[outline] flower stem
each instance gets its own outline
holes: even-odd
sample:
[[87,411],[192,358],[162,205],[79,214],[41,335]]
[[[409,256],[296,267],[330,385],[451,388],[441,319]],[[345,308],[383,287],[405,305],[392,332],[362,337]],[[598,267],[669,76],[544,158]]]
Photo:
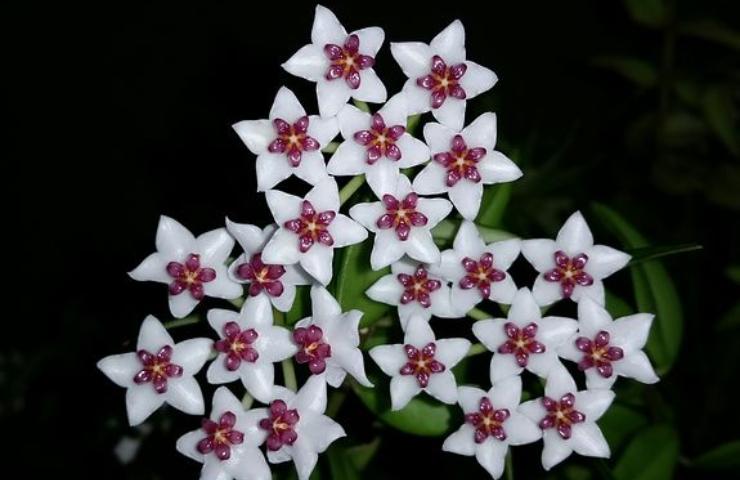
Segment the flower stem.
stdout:
[[340,202],[340,206],[344,204],[365,182],[365,175],[359,175],[354,177],[346,184],[342,188],[339,193]]
[[167,329],[175,328],[179,327],[193,324],[198,323],[200,319],[198,315],[192,315],[184,318],[174,320],[164,323],[164,327]]
[[480,320],[492,318],[490,314],[484,311],[477,308],[472,308],[467,314],[467,316],[475,320]]
[[243,397],[242,398],[242,405],[246,411],[249,409],[253,403],[253,398],[249,393],[245,393]]
[[484,353],[488,351],[486,347],[480,343],[476,343],[471,346],[467,354],[466,353],[466,357],[470,357],[478,355]]
[[[287,358],[281,362],[282,371],[284,379],[284,386],[293,392],[297,391],[297,382],[292,358]],[[285,314],[273,308],[275,323],[277,325],[285,325]]]
[[514,476],[513,463],[512,452],[510,448],[506,456],[505,461],[506,480],[514,480]]

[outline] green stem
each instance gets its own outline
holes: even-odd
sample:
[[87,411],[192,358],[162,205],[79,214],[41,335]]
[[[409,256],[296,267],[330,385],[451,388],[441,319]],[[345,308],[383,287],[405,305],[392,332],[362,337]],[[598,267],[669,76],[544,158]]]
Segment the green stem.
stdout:
[[467,316],[475,320],[480,320],[492,318],[491,314],[477,308],[472,308],[467,314]]
[[[290,390],[297,391],[297,383],[295,371],[292,358],[287,358],[281,362],[282,371],[284,379],[284,386]],[[285,314],[273,308],[275,323],[277,325],[285,325]]]
[[467,354],[466,353],[466,357],[470,357],[478,355],[484,353],[488,351],[486,347],[480,343],[476,343],[471,346]]
[[514,480],[514,476],[513,463],[512,452],[510,448],[506,456],[505,461],[506,480]]
[[344,204],[365,182],[365,175],[359,175],[354,177],[346,184],[342,188],[339,193],[340,202],[340,206]]
[[200,319],[198,315],[191,315],[193,316],[188,316],[184,318],[174,320],[164,323],[164,327],[167,329],[175,328],[179,327],[193,324],[198,323]]
[[353,102],[356,107],[361,110],[365,112],[370,112],[370,108],[368,104],[366,102],[353,99]]
[[245,393],[242,399],[242,405],[246,411],[249,409],[253,403],[253,398],[249,393]]

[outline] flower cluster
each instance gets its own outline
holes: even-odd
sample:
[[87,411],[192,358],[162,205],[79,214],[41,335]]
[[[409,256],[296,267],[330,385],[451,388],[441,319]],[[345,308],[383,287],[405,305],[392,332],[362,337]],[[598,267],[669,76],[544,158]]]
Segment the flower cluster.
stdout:
[[[196,237],[173,218],[162,216],[156,234],[156,250],[130,273],[131,279],[167,283],[170,312],[179,319],[190,314],[205,297],[244,301],[241,310],[211,308],[205,316],[216,335],[175,343],[163,324],[150,315],[142,323],[135,352],[105,357],[97,365],[113,382],[125,388],[129,424],[139,425],[165,402],[187,414],[204,415],[206,402],[195,376],[211,358],[205,377],[211,385],[241,382],[248,395],[266,407],[249,409],[224,385],[216,389],[209,418],[177,441],[177,451],[203,464],[202,479],[269,479],[269,463],[293,461],[300,479],[308,479],[321,452],[346,432],[326,414],[327,386],[339,388],[348,374],[359,385],[373,387],[366,374],[359,326],[363,311],[344,311],[326,287],[332,280],[334,250],[365,241],[372,232],[371,269],[391,269],[365,292],[370,299],[397,307],[404,343],[374,346],[368,355],[389,378],[392,410],[402,409],[421,391],[444,403],[461,405],[466,422],[443,442],[442,450],[475,457],[495,479],[502,475],[507,447],[543,440],[542,464],[547,470],[572,453],[606,458],[610,450],[595,422],[613,402],[611,387],[618,375],[650,383],[658,380],[643,349],[653,316],[640,314],[613,320],[605,309],[604,279],[625,266],[631,257],[610,247],[595,244],[589,228],[579,211],[568,219],[555,239],[509,239],[485,244],[476,225],[484,185],[513,181],[523,175],[515,163],[496,150],[496,115],[486,112],[465,126],[466,101],[492,88],[498,79],[492,71],[466,58],[464,27],[455,20],[428,44],[414,42],[391,43],[391,52],[409,81],[391,98],[372,67],[385,36],[378,26],[347,32],[330,10],[317,6],[310,43],[297,51],[282,67],[292,74],[315,82],[320,115],[308,115],[296,96],[284,86],[278,91],[267,119],[240,121],[233,128],[256,158],[257,189],[264,194],[275,223],[262,228],[226,220],[225,226]],[[477,321],[471,332],[492,353],[489,391],[458,385],[452,369],[468,354],[471,344],[466,338],[437,338],[430,324],[431,317],[462,318],[486,299],[509,307],[507,317]],[[340,195],[335,176],[364,177],[377,200],[353,205],[346,215],[339,211],[351,193]],[[455,210],[462,218],[451,249],[440,251],[431,230]],[[275,363],[291,365],[294,360],[308,379],[298,391],[275,384]],[[299,285],[310,285],[311,316],[287,326],[282,313],[291,311]],[[538,272],[532,288],[518,288],[508,270],[521,253]],[[520,404],[524,370],[545,380],[545,397]],[[562,299],[578,303],[578,319],[542,315],[542,309]],[[303,198],[275,189],[279,183],[293,174],[313,186]],[[423,141],[412,136],[409,117],[431,111],[436,121],[424,125]],[[585,375],[587,388],[580,391],[560,359],[572,360]],[[383,103],[374,114],[360,108],[366,102]],[[236,243],[242,251],[228,263]],[[335,152],[325,164],[324,150]],[[340,133],[343,141],[330,145]]]

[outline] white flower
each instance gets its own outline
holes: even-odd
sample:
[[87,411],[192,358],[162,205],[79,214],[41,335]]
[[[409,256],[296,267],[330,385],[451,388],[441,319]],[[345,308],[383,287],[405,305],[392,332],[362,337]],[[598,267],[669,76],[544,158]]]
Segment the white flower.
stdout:
[[273,314],[269,300],[264,296],[247,298],[240,312],[221,309],[212,309],[207,312],[208,322],[221,338],[214,344],[215,350],[220,353],[207,369],[207,380],[213,384],[227,383],[240,379],[250,395],[263,403],[270,399],[274,383],[274,362],[278,362],[295,355],[296,349],[291,340],[291,333],[286,329],[273,325]]
[[442,252],[439,264],[430,266],[430,271],[452,283],[451,296],[451,308],[462,317],[485,298],[500,303],[509,304],[516,293],[516,286],[511,276],[507,271],[518,256],[520,249],[520,240],[512,239],[496,242],[486,245],[481,238],[475,224],[469,221],[462,221],[453,243],[453,248]]
[[296,285],[305,285],[311,282],[310,277],[297,265],[287,265],[265,264],[262,259],[262,250],[277,229],[277,226],[273,224],[261,229],[253,225],[236,223],[226,219],[227,229],[240,245],[244,252],[229,267],[229,277],[239,283],[249,284],[249,296],[266,295],[277,310],[284,312],[289,311],[293,304],[296,292]]
[[269,408],[259,410],[262,414],[262,419],[259,424],[267,445],[267,458],[272,463],[282,463],[292,459],[296,468],[299,480],[307,480],[318,462],[318,454],[324,452],[332,442],[346,435],[343,428],[333,420],[324,414],[327,404],[326,381],[320,376],[311,376],[296,394],[282,387],[275,387],[274,394],[275,400],[270,403]]
[[641,350],[647,341],[654,315],[641,313],[627,316],[614,320],[605,309],[589,298],[583,298],[578,305],[579,326],[578,333],[574,335],[559,348],[559,356],[578,363],[579,369],[585,371],[587,388],[611,388],[618,375],[635,379],[641,382],[650,384],[658,382],[659,380],[646,354]]
[[510,444],[516,446],[534,442],[542,437],[542,433],[536,424],[517,411],[521,397],[522,385],[520,377],[511,377],[497,383],[487,392],[475,387],[465,386],[458,387],[458,402],[465,415],[465,423],[445,440],[442,449],[448,452],[469,456],[475,455],[477,460],[495,480],[503,474],[505,458]]
[[201,428],[185,434],[178,439],[176,445],[177,450],[184,455],[203,464],[200,479],[205,480],[271,480],[271,472],[262,452],[258,448],[264,440],[264,435],[259,426],[259,421],[264,417],[262,409],[245,411],[240,401],[225,387],[220,387],[215,391],[210,418],[203,419]]
[[561,367],[552,371],[545,384],[545,396],[522,404],[519,408],[520,412],[538,424],[543,431],[544,448],[542,454],[542,465],[547,471],[565,459],[574,451],[580,455],[603,458],[610,457],[610,449],[601,431],[595,422],[604,414],[611,404],[615,395],[611,390],[602,389],[578,391],[575,382],[565,368]]
[[381,202],[361,203],[357,204],[350,209],[350,216],[376,235],[370,261],[373,270],[378,270],[400,259],[405,254],[414,259],[426,263],[434,263],[440,260],[440,251],[432,239],[431,229],[450,213],[452,206],[448,200],[437,198],[421,198],[412,190],[410,180],[404,175],[399,175],[393,190],[374,192]]
[[285,70],[292,74],[317,83],[317,97],[321,115],[329,117],[336,115],[342,107],[351,97],[359,101],[382,103],[387,99],[386,89],[373,69],[376,55],[384,40],[384,31],[378,27],[369,27],[347,33],[334,14],[327,8],[317,4],[311,35],[311,43],[301,48],[286,62],[282,65]]
[[303,199],[277,190],[266,191],[266,201],[279,228],[264,248],[262,254],[262,261],[268,264],[292,265],[299,263],[304,270],[322,284],[326,285],[332,278],[332,264],[334,249],[361,242],[367,237],[367,231],[348,217],[338,212],[340,205],[337,184],[333,178],[329,177],[316,184]]
[[188,315],[197,305],[204,296],[228,299],[233,299],[242,295],[242,287],[228,278],[225,262],[234,246],[234,240],[223,227],[210,231],[195,238],[191,232],[174,219],[163,215],[160,218],[156,236],[156,252],[150,255],[128,274],[136,281],[153,281],[169,284],[169,305],[171,313],[178,319]]
[[460,132],[438,123],[427,123],[424,128],[424,139],[431,148],[432,160],[415,178],[413,184],[415,190],[422,194],[432,194],[447,193],[454,206],[465,219],[474,220],[478,213],[483,193],[483,185],[513,181],[522,176],[521,170],[503,154],[495,150],[497,131],[495,113],[484,113]]
[[462,338],[436,339],[429,323],[420,316],[413,316],[408,321],[404,337],[404,344],[383,345],[372,348],[369,354],[385,374],[391,377],[390,387],[392,410],[400,410],[415,396],[424,391],[443,403],[452,404],[457,401],[457,388],[456,381],[451,369],[464,358],[470,347],[470,341]]
[[314,115],[308,116],[305,110],[292,91],[285,87],[281,87],[276,96],[269,114],[269,119],[240,121],[232,126],[251,152],[258,156],[256,164],[258,191],[268,190],[293,174],[313,185],[317,183],[327,176],[322,150],[339,133],[335,118],[324,118]]
[[578,211],[572,214],[560,230],[555,241],[548,239],[523,240],[522,245],[522,254],[540,274],[533,285],[533,294],[540,305],[549,305],[562,298],[569,298],[577,302],[585,296],[589,296],[602,306],[606,300],[602,280],[625,266],[631,258],[628,254],[604,245],[594,245],[594,240],[591,232],[581,213]]
[[473,333],[490,351],[495,352],[491,361],[490,372],[492,383],[513,375],[518,375],[525,369],[543,378],[554,368],[562,366],[558,358],[557,349],[574,334],[578,327],[577,322],[572,319],[553,316],[542,318],[540,309],[528,288],[522,288],[516,294],[509,310],[507,319],[493,319],[478,321],[473,326]]
[[419,316],[428,321],[433,316],[445,318],[453,318],[457,316],[451,309],[450,302],[450,289],[446,282],[441,279],[429,274],[428,265],[404,259],[391,264],[391,274],[382,277],[377,281],[366,291],[366,295],[376,301],[397,306],[400,322],[404,330],[411,316]]
[[136,352],[108,356],[98,362],[97,367],[110,379],[119,386],[126,388],[126,404],[129,422],[131,426],[139,425],[165,402],[188,414],[202,414],[204,410],[203,395],[197,382],[193,377],[203,366],[212,350],[212,340],[205,338],[191,339],[175,344],[172,338],[161,323],[154,317],[150,315],[142,323],[139,333]]
[[429,148],[419,140],[406,133],[407,113],[406,101],[403,94],[397,94],[373,115],[362,111],[351,105],[347,105],[339,112],[338,119],[340,129],[345,141],[340,144],[337,150],[328,162],[327,171],[333,175],[356,175],[365,174],[368,183],[374,191],[387,191],[394,188],[399,172],[399,168],[407,168],[416,166],[428,160],[430,155]]
[[325,288],[316,285],[311,288],[312,315],[297,322],[293,335],[293,340],[298,346],[296,360],[301,364],[307,363],[312,374],[317,375],[326,372],[326,381],[333,387],[339,387],[348,373],[364,386],[372,388],[372,384],[368,379],[365,372],[363,356],[359,348],[360,339],[359,332],[359,323],[363,313],[357,309],[343,313],[339,304]]
[[431,110],[435,118],[440,122],[454,129],[461,129],[464,122],[466,101],[490,89],[497,81],[497,77],[491,70],[466,59],[464,27],[459,20],[455,20],[434,38],[429,45],[419,42],[391,43],[391,53],[408,78],[402,90],[407,96],[409,107],[409,114],[423,113]]

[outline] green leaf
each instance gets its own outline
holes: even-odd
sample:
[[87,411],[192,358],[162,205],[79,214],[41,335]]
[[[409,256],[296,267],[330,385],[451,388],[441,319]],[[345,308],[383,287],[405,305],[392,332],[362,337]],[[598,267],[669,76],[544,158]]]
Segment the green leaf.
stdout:
[[475,222],[482,226],[493,228],[501,227],[502,219],[511,196],[512,187],[512,183],[504,183],[498,185],[492,186],[485,189],[482,199],[480,211]]
[[617,296],[610,291],[606,289],[606,309],[612,317],[616,319],[621,317],[630,315],[634,313],[634,309],[623,299]]
[[373,441],[368,443],[354,446],[346,449],[346,454],[351,460],[355,467],[360,471],[364,470],[376,454],[380,446],[381,441],[380,437],[376,437]]
[[613,450],[617,450],[633,435],[648,424],[648,420],[646,416],[629,407],[619,404],[613,404],[601,418],[598,423],[608,442]]
[[735,469],[740,468],[740,440],[736,440],[721,445],[701,455],[692,461],[691,465],[698,468],[707,469]]
[[388,313],[391,306],[371,300],[365,293],[378,279],[390,272],[388,267],[374,272],[370,265],[370,252],[373,244],[368,241],[344,248],[339,259],[339,267],[335,270],[334,289],[335,297],[342,307],[342,311],[347,311],[353,309],[359,310],[364,313],[361,322],[361,327],[367,327]]
[[[452,243],[455,235],[459,227],[460,222],[456,220],[445,219],[432,229],[432,234],[436,243],[443,245],[447,245]],[[481,236],[485,243],[489,243],[514,238],[518,238],[513,234],[503,230],[495,229],[479,225],[476,225]]]
[[740,50],[740,33],[729,28],[724,24],[716,20],[710,19],[703,19],[697,21],[685,22],[679,25],[679,33],[714,42],[721,45],[728,47],[735,50]]
[[658,28],[665,25],[668,16],[666,6],[664,0],[625,0],[625,5],[629,13],[633,20],[642,25],[653,28]]
[[327,456],[329,461],[331,476],[332,479],[355,480],[359,480],[361,477],[359,472],[355,465],[353,464],[351,458],[346,453],[346,449],[333,445],[327,450]]
[[290,310],[286,313],[285,317],[286,325],[293,325],[300,320],[311,315],[310,304],[310,286],[306,285],[296,286],[296,296],[293,304]]
[[600,56],[593,59],[592,63],[596,66],[609,70],[618,74],[635,84],[644,88],[654,87],[657,83],[658,74],[656,66],[645,60],[631,57],[615,56]]
[[630,443],[614,469],[614,475],[617,480],[669,480],[673,478],[673,473],[679,456],[679,441],[677,433],[670,425],[657,425],[641,431]]
[[681,244],[677,245],[662,246],[650,247],[645,247],[630,249],[625,249],[632,257],[629,263],[630,266],[636,264],[653,260],[663,257],[678,254],[696,251],[703,249],[703,245],[693,244]]
[[740,155],[740,139],[738,133],[740,129],[736,124],[735,117],[735,110],[733,100],[733,95],[730,89],[720,85],[715,85],[707,88],[704,94],[702,104],[705,117],[707,121],[717,136],[731,153],[736,156]]
[[738,302],[726,313],[725,313],[717,323],[715,327],[716,331],[720,332],[725,331],[736,329],[740,326],[740,302]]
[[740,284],[740,265],[734,265],[729,267],[728,267],[726,271],[727,276],[736,284]]

